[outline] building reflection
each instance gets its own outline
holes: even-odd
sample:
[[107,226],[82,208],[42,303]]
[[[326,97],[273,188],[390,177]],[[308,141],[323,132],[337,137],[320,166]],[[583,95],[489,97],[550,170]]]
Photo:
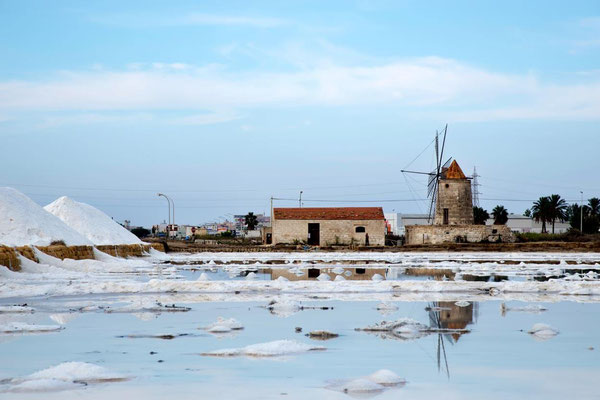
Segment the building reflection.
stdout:
[[[450,336],[455,343],[462,335],[468,332],[467,327],[474,323],[474,319],[476,319],[478,314],[478,303],[471,303],[466,306],[459,306],[454,302],[433,302],[436,311],[430,311],[430,322],[434,322],[434,327],[457,331],[450,334]],[[431,313],[437,313],[437,317],[432,318]]]
[[338,267],[316,268],[295,268],[291,269],[283,268],[268,268],[261,270],[270,275],[272,280],[276,280],[280,277],[286,278],[290,281],[295,281],[316,280],[322,274],[329,276],[330,280],[334,280],[338,275],[343,277],[346,280],[371,280],[378,275],[384,279],[386,279],[388,268],[374,268],[346,267],[336,266]]

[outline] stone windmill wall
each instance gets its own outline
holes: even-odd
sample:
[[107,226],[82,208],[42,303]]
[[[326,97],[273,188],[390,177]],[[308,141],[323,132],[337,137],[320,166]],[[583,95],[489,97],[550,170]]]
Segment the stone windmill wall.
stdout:
[[434,225],[470,225],[474,223],[471,185],[470,180],[466,177],[457,162],[453,161],[449,168],[446,170],[443,178],[439,180],[438,187],[434,221]]

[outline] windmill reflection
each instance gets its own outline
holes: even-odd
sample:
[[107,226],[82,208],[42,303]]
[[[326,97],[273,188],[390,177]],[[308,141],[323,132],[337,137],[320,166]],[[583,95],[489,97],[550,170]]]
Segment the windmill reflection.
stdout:
[[437,346],[437,361],[438,371],[444,370],[449,380],[450,375],[445,345],[446,341],[452,345],[458,342],[461,336],[469,332],[467,326],[476,322],[478,315],[478,303],[473,303],[463,306],[458,305],[454,302],[434,302],[429,304],[426,308],[429,314],[430,327],[438,331]]

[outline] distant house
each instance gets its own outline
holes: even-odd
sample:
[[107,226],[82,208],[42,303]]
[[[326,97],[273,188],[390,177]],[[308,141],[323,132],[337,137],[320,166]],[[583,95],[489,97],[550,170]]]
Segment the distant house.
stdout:
[[272,223],[272,244],[285,243],[303,243],[316,246],[325,246],[339,244],[347,244],[366,245],[368,240],[368,245],[377,246],[383,246],[385,242],[386,224],[382,207],[355,207],[333,208],[274,208],[273,213],[274,217]]

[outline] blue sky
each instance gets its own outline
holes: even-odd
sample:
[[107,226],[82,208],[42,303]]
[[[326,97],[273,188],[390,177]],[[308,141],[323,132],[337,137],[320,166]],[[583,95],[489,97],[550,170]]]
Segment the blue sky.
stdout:
[[[198,223],[222,219],[232,213],[269,211],[269,197],[296,198],[302,189],[306,200],[336,200],[331,202],[308,202],[304,205],[382,205],[386,211],[415,212],[425,210],[425,180],[400,173],[431,141],[436,130],[449,123],[448,151],[469,174],[476,165],[481,180],[482,204],[488,210],[501,203],[514,212],[522,212],[537,197],[557,192],[569,200],[600,195],[598,150],[600,146],[600,3],[592,1],[419,2],[413,1],[184,2],[82,2],[78,1],[32,2],[0,1],[0,137],[5,151],[0,163],[0,185],[15,186],[43,205],[63,194],[94,205],[118,220],[129,219],[135,224],[149,225],[167,217],[165,201],[155,195],[158,190],[171,195],[177,206],[177,223]],[[410,167],[427,170],[433,165],[430,148]],[[293,201],[279,201],[276,205],[295,205]]]

